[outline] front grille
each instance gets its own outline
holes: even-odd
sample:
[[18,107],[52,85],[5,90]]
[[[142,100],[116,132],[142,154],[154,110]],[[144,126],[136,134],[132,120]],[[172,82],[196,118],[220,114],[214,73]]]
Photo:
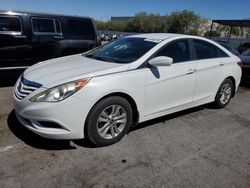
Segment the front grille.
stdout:
[[19,82],[16,87],[15,90],[15,96],[20,100],[24,99],[26,97],[31,93],[42,86],[43,85],[38,83],[25,79],[22,74]]

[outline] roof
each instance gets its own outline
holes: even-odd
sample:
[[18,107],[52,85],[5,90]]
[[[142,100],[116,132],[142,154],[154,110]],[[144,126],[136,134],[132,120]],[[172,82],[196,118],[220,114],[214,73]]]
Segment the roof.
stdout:
[[85,16],[69,15],[65,15],[53,13],[44,13],[38,12],[24,11],[12,10],[8,10],[0,9],[0,14],[11,15],[17,15],[15,16],[21,15],[19,16],[24,15],[30,14],[33,15],[50,16],[65,17],[83,18],[88,18],[92,19],[92,18]]
[[228,26],[243,27],[250,27],[250,20],[244,19],[246,20],[242,19],[244,20],[212,20],[212,22]]
[[[160,40],[164,40],[171,37],[178,36],[184,36],[184,35],[180,34],[166,33],[145,33],[147,34],[142,34],[127,36],[130,37],[138,37],[151,39]],[[185,37],[186,36],[188,35],[185,35]]]

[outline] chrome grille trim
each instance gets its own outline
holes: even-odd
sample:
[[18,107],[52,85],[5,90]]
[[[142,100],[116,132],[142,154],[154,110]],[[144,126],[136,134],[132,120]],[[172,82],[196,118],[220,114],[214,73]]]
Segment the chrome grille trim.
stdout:
[[42,85],[42,84],[37,83],[26,79],[22,75],[19,81],[19,82],[15,88],[15,92],[14,92],[16,97],[20,100],[24,99],[26,97],[34,91],[43,86]]

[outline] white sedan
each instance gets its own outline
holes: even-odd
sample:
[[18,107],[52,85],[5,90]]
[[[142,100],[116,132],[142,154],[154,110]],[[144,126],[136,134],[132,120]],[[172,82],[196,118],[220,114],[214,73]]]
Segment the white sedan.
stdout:
[[126,133],[131,125],[189,108],[212,102],[215,107],[222,108],[226,106],[237,90],[241,79],[241,64],[240,59],[218,44],[205,38],[178,34],[142,34],[127,37],[114,41],[85,53],[54,59],[39,63],[27,69],[18,80],[14,89],[15,112],[19,121],[27,128],[41,136],[53,139],[76,139],[87,138],[93,143],[99,146],[109,145],[119,141]]

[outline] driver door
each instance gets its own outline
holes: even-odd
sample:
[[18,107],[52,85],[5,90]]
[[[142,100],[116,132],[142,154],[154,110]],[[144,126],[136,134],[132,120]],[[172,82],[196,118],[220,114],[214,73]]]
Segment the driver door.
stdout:
[[196,65],[192,58],[190,47],[190,43],[188,39],[181,39],[169,43],[160,49],[153,57],[163,56],[167,56],[173,58],[173,64],[169,66],[149,66],[146,70],[146,74],[144,106],[144,114],[146,119],[151,117],[164,115],[173,111],[187,107],[191,105],[192,103],[196,82]]

